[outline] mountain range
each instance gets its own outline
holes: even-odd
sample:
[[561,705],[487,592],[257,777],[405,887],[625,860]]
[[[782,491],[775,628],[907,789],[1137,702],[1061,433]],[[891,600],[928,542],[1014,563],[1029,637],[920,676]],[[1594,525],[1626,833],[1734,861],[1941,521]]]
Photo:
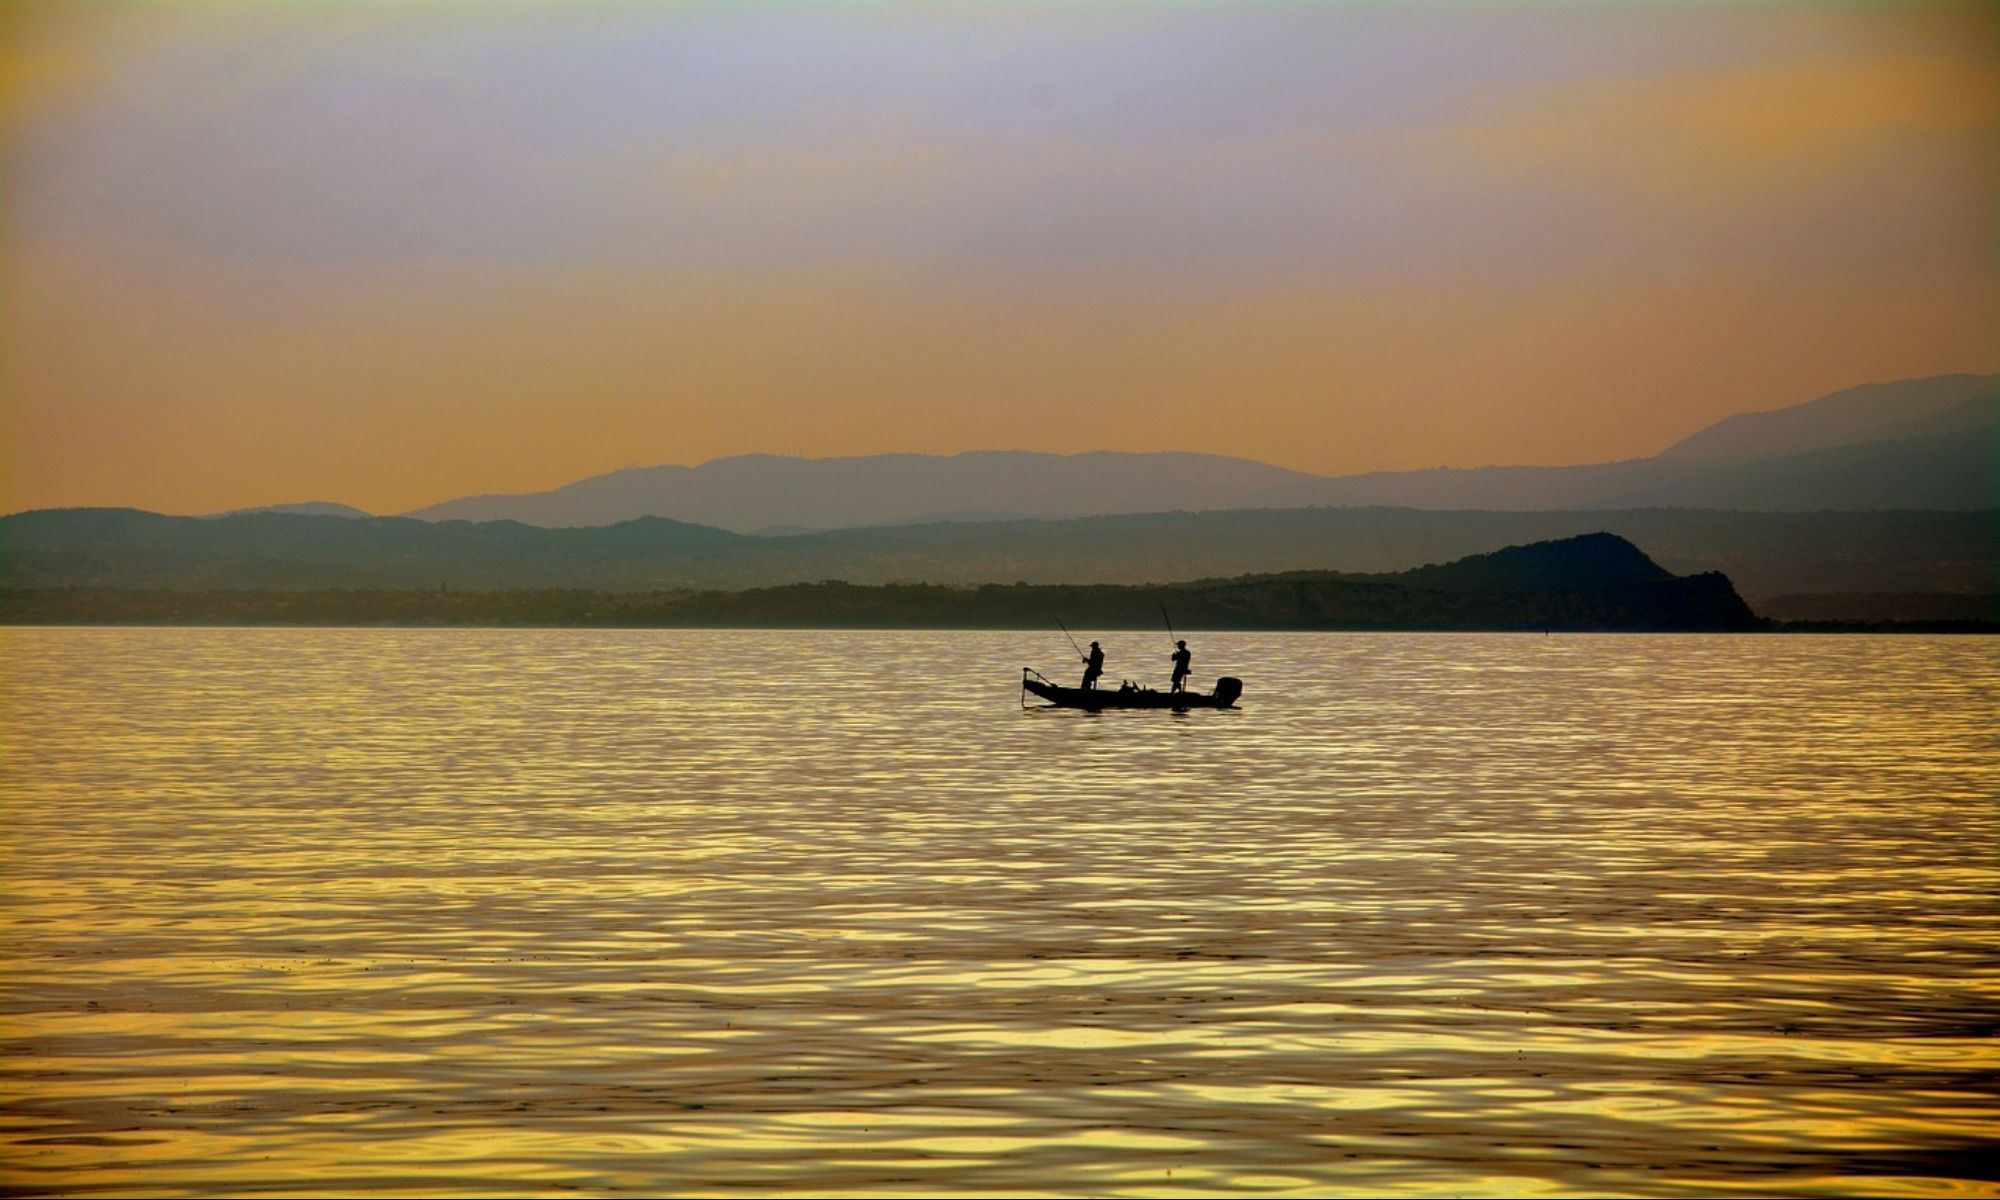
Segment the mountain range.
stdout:
[[1217,511],[857,528],[806,534],[754,536],[659,518],[642,518],[612,526],[548,529],[507,521],[473,523],[261,513],[203,519],[116,509],[43,510],[0,518],[0,588],[295,589],[326,588],[450,589],[579,588],[613,591],[753,588],[835,578],[854,583],[1141,583],[1305,570],[1375,573],[1408,570],[1509,545],[1608,531],[1629,538],[1677,574],[1725,571],[1752,602],[1778,595],[1918,592],[1964,595],[2000,592],[1995,511],[1773,513],[1660,509],[1538,512],[1446,511],[1369,507]]
[[2000,375],[1950,375],[1852,388],[1792,407],[1729,417],[1647,458],[1581,466],[1445,468],[1326,477],[1229,456],[1189,453],[1093,453],[1061,455],[1020,451],[980,451],[948,456],[897,454],[819,460],[748,454],[691,467],[670,465],[615,471],[544,492],[463,497],[403,514],[421,520],[515,521],[543,527],[599,526],[651,515],[740,532],[786,532],[883,524],[1176,511],[1376,505],[1439,509],[1540,510],[1676,507],[1789,511],[1881,509],[1971,510],[1996,506],[1996,441],[2000,441]]
[[[1793,408],[1728,418],[1645,460],[1595,466],[1389,473],[1328,480],[1240,459],[1188,454],[1062,456],[1006,453],[806,460],[759,456],[609,475],[537,496],[457,501],[519,514],[490,520],[374,517],[324,500],[194,518],[119,509],[42,510],[0,517],[0,589],[590,589],[613,592],[762,588],[833,578],[856,584],[1133,584],[1290,571],[1398,572],[1510,545],[1607,531],[1636,541],[1674,573],[1725,572],[1762,612],[1857,620],[2000,614],[2000,500],[1993,488],[2000,377],[1945,376],[1848,390]],[[650,515],[610,521],[618,512],[663,505],[708,516],[715,525]],[[1645,507],[1583,507],[1597,495],[1656,497]],[[1094,515],[993,519],[1025,507]]]
[[1734,631],[1761,628],[1761,623],[1719,572],[1676,577],[1624,539],[1602,533],[1522,546],[1396,574],[1352,575],[1320,571],[1152,585],[987,585],[803,583],[740,591],[689,590],[611,593],[569,589],[481,591],[336,589],[265,591],[0,590],[0,622],[110,624],[374,624],[866,628],[1047,628],[1058,614],[1094,630],[1156,628],[1167,605],[1180,629],[1298,629]]

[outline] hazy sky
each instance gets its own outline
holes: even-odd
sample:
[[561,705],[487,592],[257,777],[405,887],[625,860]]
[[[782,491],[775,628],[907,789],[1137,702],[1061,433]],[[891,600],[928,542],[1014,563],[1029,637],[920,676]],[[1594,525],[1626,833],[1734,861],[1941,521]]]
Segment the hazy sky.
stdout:
[[1858,382],[2000,367],[1995,215],[2000,209],[2000,5],[1889,3],[985,3],[12,3],[4,13],[0,250],[0,509],[118,503],[175,512],[321,498],[392,512],[470,492],[536,490],[613,468],[760,451],[817,455],[985,449],[1209,449],[1321,472],[1639,457],[1729,412],[1780,406]]

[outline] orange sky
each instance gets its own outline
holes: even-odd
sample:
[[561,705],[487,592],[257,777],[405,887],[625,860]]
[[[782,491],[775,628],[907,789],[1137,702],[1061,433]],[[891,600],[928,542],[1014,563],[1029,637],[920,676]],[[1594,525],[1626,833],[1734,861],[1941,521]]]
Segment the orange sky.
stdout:
[[2000,369],[1993,147],[2000,144],[1996,19],[1988,5],[1009,6],[209,5],[17,5],[5,26],[5,210],[0,240],[0,408],[7,450],[0,509],[116,503],[178,513],[323,498],[389,513],[472,492],[540,489],[613,468],[758,451],[815,455],[984,449],[1209,449],[1315,471],[1593,461],[1647,454],[1714,419],[1878,379]]

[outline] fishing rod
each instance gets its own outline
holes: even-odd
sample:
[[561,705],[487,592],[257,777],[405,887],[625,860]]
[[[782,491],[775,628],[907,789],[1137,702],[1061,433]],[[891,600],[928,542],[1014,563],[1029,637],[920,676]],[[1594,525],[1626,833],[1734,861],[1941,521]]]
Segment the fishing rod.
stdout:
[[1163,602],[1159,602],[1159,607],[1168,630],[1171,641],[1178,642],[1169,616]]
[[1080,646],[1061,621],[1057,617],[1056,622],[1076,651],[1081,661],[1088,662],[1088,656],[1082,652]]

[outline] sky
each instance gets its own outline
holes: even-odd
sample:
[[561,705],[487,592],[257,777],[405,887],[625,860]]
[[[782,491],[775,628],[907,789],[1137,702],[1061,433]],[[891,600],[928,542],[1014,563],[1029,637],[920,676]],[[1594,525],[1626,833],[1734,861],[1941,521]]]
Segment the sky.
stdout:
[[936,3],[722,3],[12,0],[0,16],[0,510],[103,504],[186,512],[327,499],[390,514],[469,493],[541,490],[612,469],[758,452],[815,456],[976,450],[1208,450],[1315,472],[1612,460],[1647,455],[1715,420],[1873,381],[2000,368],[2000,6],[1984,3]]

